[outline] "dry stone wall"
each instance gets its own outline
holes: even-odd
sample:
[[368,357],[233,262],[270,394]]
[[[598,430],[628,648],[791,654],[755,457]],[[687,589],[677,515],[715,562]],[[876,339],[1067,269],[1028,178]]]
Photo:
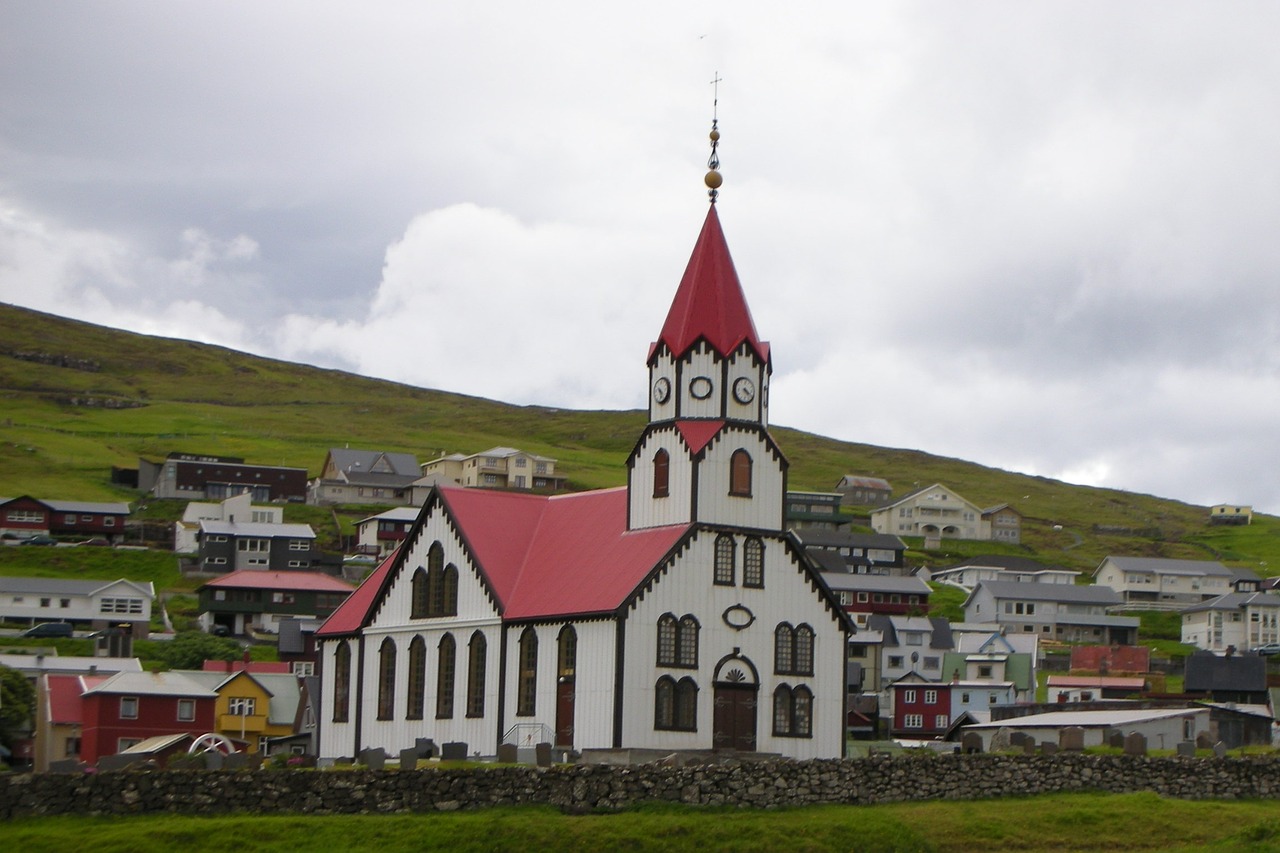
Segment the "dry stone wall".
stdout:
[[580,765],[545,768],[499,766],[473,769],[371,770],[366,769],[219,771],[125,771],[90,774],[0,775],[0,819],[72,814],[119,815],[164,812],[189,814],[264,813],[314,814],[428,812],[510,805],[552,805],[569,812],[612,811],[655,800],[689,805],[770,808],[826,804],[865,804],[934,799],[975,799],[1074,791],[1153,792],[1172,797],[1192,799],[1270,798],[1280,796],[1280,760],[1268,757],[1207,759],[1059,754],[1054,756],[960,755],[917,757],[875,756],[858,760],[768,761],[680,767]]

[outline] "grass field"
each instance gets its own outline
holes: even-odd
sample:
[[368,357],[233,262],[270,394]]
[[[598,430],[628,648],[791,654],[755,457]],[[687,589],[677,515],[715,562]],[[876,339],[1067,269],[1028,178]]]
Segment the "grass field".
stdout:
[[1151,794],[1121,795],[1081,794],[993,801],[916,803],[868,807],[832,806],[770,811],[697,810],[659,805],[611,815],[565,816],[551,809],[519,808],[423,815],[211,817],[150,816],[119,819],[66,818],[13,821],[3,828],[7,849],[29,853],[62,853],[90,840],[95,853],[166,851],[294,851],[300,848],[328,851],[378,850],[382,853],[429,850],[471,851],[855,851],[859,853],[993,851],[1257,851],[1280,849],[1280,802],[1188,802],[1163,799]]

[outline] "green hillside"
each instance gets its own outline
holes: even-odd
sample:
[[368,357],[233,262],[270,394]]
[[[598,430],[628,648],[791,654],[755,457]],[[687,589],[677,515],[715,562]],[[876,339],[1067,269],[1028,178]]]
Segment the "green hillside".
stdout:
[[[245,457],[250,462],[305,467],[315,476],[329,447],[343,446],[411,452],[423,461],[443,452],[475,452],[497,445],[515,446],[558,459],[573,489],[625,484],[624,462],[645,421],[643,412],[576,411],[512,405],[257,357],[218,347],[123,332],[0,304],[0,494],[88,500],[133,500],[137,495],[109,483],[111,466],[134,468],[140,455],[156,460],[173,451]],[[795,489],[830,490],[843,473],[872,475],[888,479],[899,493],[940,481],[982,506],[1008,502],[1025,514],[1024,545],[1012,551],[1081,570],[1092,570],[1107,553],[1219,559],[1270,574],[1280,569],[1280,518],[1261,516],[1246,528],[1209,528],[1205,508],[1144,495],[1065,484],[920,452],[844,442],[778,427],[773,433],[791,462],[789,485]],[[913,555],[936,566],[961,556],[1003,550],[991,543],[947,542],[945,552]]]

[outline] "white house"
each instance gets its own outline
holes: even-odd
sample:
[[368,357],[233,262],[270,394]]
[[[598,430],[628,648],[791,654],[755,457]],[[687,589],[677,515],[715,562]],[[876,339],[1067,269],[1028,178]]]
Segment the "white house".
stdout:
[[1003,728],[1009,733],[1021,732],[1039,743],[1048,741],[1057,744],[1063,728],[1077,727],[1083,730],[1083,746],[1105,746],[1108,733],[1117,730],[1125,734],[1138,733],[1146,736],[1148,749],[1172,749],[1182,741],[1194,741],[1199,734],[1208,732],[1210,727],[1209,708],[1198,708],[1077,711],[1058,711],[1004,719],[964,726],[963,733],[976,732],[983,737],[983,751],[990,750],[994,736]]
[[1109,610],[1122,604],[1120,596],[1113,589],[1098,585],[1024,583],[1005,581],[980,581],[963,602],[965,621],[976,623],[996,623],[1008,632],[1039,633],[1045,639],[1069,642],[1129,645],[1135,641],[1139,624],[1138,617],[1110,615]]
[[175,522],[175,537],[174,552],[179,553],[195,553],[199,546],[200,521],[246,522],[278,524],[283,523],[283,508],[279,506],[252,505],[250,492],[245,492],[216,503],[191,501],[185,509],[181,520]]
[[1205,602],[1185,608],[1182,612],[1181,642],[1206,650],[1223,653],[1229,648],[1241,651],[1267,644],[1280,643],[1280,595],[1268,592],[1233,593],[1222,595]]
[[419,507],[413,506],[392,508],[379,514],[362,519],[355,524],[357,535],[357,543],[362,553],[386,556],[398,547],[419,514]]
[[930,580],[971,590],[981,581],[998,581],[1061,584],[1074,584],[1080,572],[1053,566],[1047,566],[1025,557],[1002,555],[981,555],[953,565],[930,570]]
[[851,626],[782,521],[787,462],[767,430],[771,349],[757,334],[712,206],[657,342],[648,350],[649,420],[627,461],[627,487],[553,496],[440,486],[428,499],[403,543],[319,630],[324,678],[319,748],[322,757],[350,756],[369,746],[398,750],[425,736],[491,755],[503,741],[526,745],[544,741],[573,749],[742,750],[802,757],[839,757],[843,751],[846,639]]
[[1106,556],[1094,573],[1095,583],[1112,588],[1122,596],[1126,604],[1151,609],[1175,610],[1234,591],[1235,574],[1219,562],[1160,558]]
[[127,625],[135,636],[147,636],[155,593],[153,584],[120,579],[115,581],[94,581],[22,577],[0,577],[0,620],[32,625],[45,622],[69,622],[81,629],[104,629],[111,626]]

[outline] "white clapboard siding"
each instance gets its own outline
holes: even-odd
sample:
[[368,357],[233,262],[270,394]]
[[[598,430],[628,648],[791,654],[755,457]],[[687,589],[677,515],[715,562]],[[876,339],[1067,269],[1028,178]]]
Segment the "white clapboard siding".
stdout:
[[[697,521],[756,529],[781,529],[783,488],[783,473],[778,459],[770,448],[764,436],[758,432],[728,427],[708,448],[698,472]],[[748,498],[729,495],[731,456],[738,449],[745,449],[752,457],[752,496]]]

